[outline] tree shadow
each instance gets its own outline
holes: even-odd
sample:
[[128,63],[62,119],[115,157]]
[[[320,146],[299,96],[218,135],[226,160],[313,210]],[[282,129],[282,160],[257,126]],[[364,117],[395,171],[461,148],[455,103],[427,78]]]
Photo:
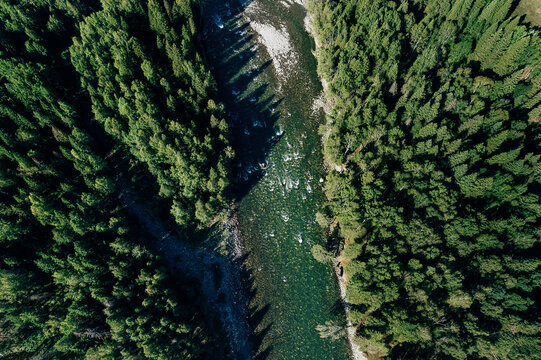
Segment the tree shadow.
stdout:
[[240,270],[241,282],[242,282],[244,294],[247,301],[247,317],[250,330],[250,334],[247,340],[252,348],[253,355],[253,359],[266,359],[272,350],[272,345],[268,345],[265,350],[261,351],[265,338],[272,329],[273,323],[269,323],[261,329],[259,329],[263,323],[264,319],[270,308],[270,302],[262,306],[249,306],[253,303],[257,293],[257,289],[254,283],[254,271],[247,267],[247,261],[251,254],[251,252],[247,252],[233,261]]
[[240,256],[232,260],[234,266],[238,269],[239,279],[242,285],[243,298],[242,302],[245,306],[243,310],[250,330],[250,334],[246,340],[248,342],[248,346],[251,350],[253,359],[266,359],[272,350],[272,345],[268,345],[263,351],[261,348],[265,342],[264,340],[272,329],[273,323],[269,323],[263,326],[265,317],[270,309],[270,303],[260,306],[252,306],[257,293],[257,289],[254,283],[254,271],[247,266],[248,260],[251,256],[251,252],[245,252]]
[[330,309],[330,314],[332,314],[332,317],[340,316],[344,316],[344,303],[342,299],[337,299],[332,305]]
[[256,360],[264,360],[268,359],[273,349],[273,347],[272,345],[268,345],[263,351],[261,351],[254,356],[253,359]]
[[277,98],[269,89],[263,73],[272,63],[265,50],[261,47],[252,33],[249,24],[241,13],[252,1],[235,0],[228,2],[217,0],[209,0],[203,11],[203,46],[208,64],[217,83],[220,99],[225,103],[227,112],[227,121],[230,128],[231,143],[236,155],[232,165],[233,195],[238,201],[245,196],[266,172],[268,153],[283,134],[282,130],[275,126],[280,114],[278,108],[282,100]]

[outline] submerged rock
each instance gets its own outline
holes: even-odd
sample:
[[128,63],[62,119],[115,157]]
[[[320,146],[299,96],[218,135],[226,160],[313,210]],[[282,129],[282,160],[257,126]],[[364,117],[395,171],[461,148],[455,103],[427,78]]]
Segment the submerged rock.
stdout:
[[224,25],[220,17],[221,16],[216,15],[213,17],[213,21],[216,26],[221,29],[225,26]]

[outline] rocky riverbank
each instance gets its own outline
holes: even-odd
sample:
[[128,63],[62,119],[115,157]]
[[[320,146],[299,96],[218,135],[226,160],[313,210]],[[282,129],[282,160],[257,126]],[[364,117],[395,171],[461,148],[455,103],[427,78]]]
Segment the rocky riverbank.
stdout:
[[[346,320],[346,333],[352,357],[353,360],[367,360],[366,356],[355,342],[355,328],[349,318],[350,305],[347,301],[346,286],[347,281],[339,266],[340,261],[333,261],[333,268],[339,285],[341,298],[344,308]],[[323,89],[324,101],[320,100],[323,104],[322,107],[326,114],[325,130],[322,135],[322,143],[324,145],[330,133],[330,119],[329,115],[332,108],[333,104],[328,95],[328,81],[318,73]],[[305,30],[313,37],[316,49],[314,54],[317,58],[318,49],[322,46],[313,27],[313,15],[311,15],[308,8],[305,3],[307,10],[307,14],[305,18]],[[325,166],[327,170],[344,171],[346,166],[340,166],[332,162],[325,158]]]

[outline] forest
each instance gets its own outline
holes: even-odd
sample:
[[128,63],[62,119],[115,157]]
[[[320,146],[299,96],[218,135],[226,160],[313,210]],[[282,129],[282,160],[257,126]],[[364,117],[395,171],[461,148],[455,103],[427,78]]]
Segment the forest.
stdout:
[[234,155],[228,144],[223,105],[215,98],[215,85],[199,54],[195,25],[198,6],[190,1],[129,0],[120,2],[109,0],[5,0],[0,2],[0,260],[0,358],[8,359],[210,359],[223,343],[216,340],[220,334],[210,330],[206,309],[201,308],[197,284],[179,274],[172,274],[148,240],[149,235],[120,202],[119,174],[123,171],[135,180],[153,178],[159,187],[153,195],[167,202],[171,216],[184,229],[203,227],[225,204],[228,188],[228,161]]
[[[341,266],[355,345],[371,359],[460,359],[520,360],[541,359],[540,288],[541,266],[541,29],[517,13],[517,0],[309,0],[307,9],[316,44],[317,69],[330,110],[321,128],[322,150],[327,176],[318,182],[326,196],[315,217],[327,232],[327,247],[308,247],[310,237],[290,239],[299,250]],[[234,353],[214,308],[206,307],[201,283],[169,265],[148,227],[125,198],[135,188],[139,202],[194,245],[238,201],[239,185],[232,182],[231,165],[237,162],[226,109],[205,56],[202,0],[0,0],[0,359],[223,359]],[[249,336],[274,343],[264,351],[254,350],[260,360],[281,342],[275,324]],[[259,45],[240,53],[239,48],[252,40],[246,24],[237,23],[234,34],[247,37],[235,44],[240,59],[254,55]],[[268,207],[267,214],[248,213],[248,219],[274,215],[291,228],[294,222]],[[267,304],[248,315],[251,327],[275,304]],[[268,272],[287,288],[299,280]],[[260,30],[276,29],[288,41],[286,30],[258,24]],[[224,28],[224,20],[212,18],[213,30]],[[261,174],[273,171],[272,163],[264,161]],[[244,77],[270,70],[261,65]],[[292,12],[298,2],[284,1]],[[329,321],[328,328],[345,330]],[[302,318],[295,320],[295,326],[304,326]],[[227,5],[231,17],[240,16]]]
[[355,328],[355,342],[369,357],[397,359],[541,359],[540,295],[541,181],[541,44],[540,29],[512,14],[517,2],[509,0],[359,0],[325,1],[313,0],[310,4],[317,47],[318,72],[326,84],[326,94],[333,107],[323,128],[325,161],[329,169],[325,184],[327,203],[318,215],[320,223],[330,225],[339,237],[342,246],[335,250],[345,268],[348,302],[352,307],[349,317]]

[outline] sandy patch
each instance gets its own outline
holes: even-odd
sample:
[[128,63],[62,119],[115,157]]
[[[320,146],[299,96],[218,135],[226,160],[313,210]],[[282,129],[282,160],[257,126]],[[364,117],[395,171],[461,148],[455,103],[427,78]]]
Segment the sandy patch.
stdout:
[[278,76],[281,81],[287,80],[290,74],[295,71],[295,66],[298,61],[298,56],[294,50],[290,35],[285,25],[281,24],[273,25],[258,21],[264,11],[258,6],[256,2],[252,2],[246,9],[245,13],[249,20],[250,26],[259,36],[259,40],[266,48],[272,60]]
[[292,4],[292,3],[286,0],[283,0],[280,2],[284,7],[289,8]]
[[261,41],[266,48],[273,61],[278,76],[282,79],[287,78],[297,62],[297,55],[293,51],[289,34],[284,26],[277,28],[271,25],[253,21],[249,24],[259,35]]
[[312,109],[312,115],[316,115],[319,110],[322,109],[328,115],[330,110],[328,107],[328,103],[326,98],[324,92],[322,91],[319,96],[318,96],[313,100],[311,111]]
[[290,0],[294,3],[296,3],[306,8],[307,4],[307,0]]
[[282,0],[280,1],[282,5],[288,8],[295,3],[300,5],[306,8],[306,0]]

